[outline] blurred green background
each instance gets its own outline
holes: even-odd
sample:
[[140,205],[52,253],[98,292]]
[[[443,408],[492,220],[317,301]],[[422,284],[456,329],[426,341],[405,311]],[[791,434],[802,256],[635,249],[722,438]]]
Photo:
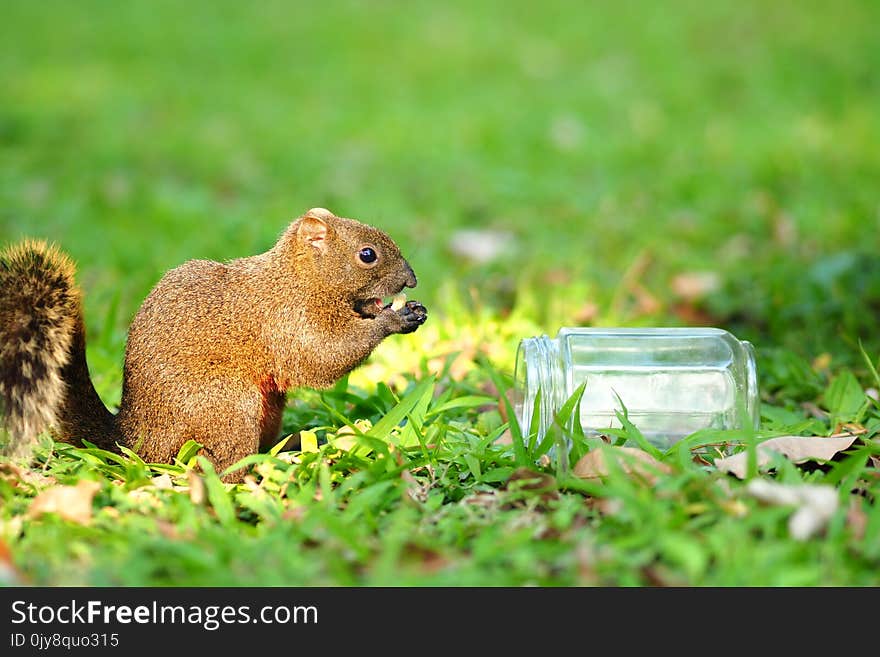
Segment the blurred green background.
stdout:
[[[455,313],[528,320],[528,326],[553,334],[562,324],[713,324],[729,328],[766,351],[780,347],[811,361],[827,352],[833,362],[859,362],[857,342],[880,354],[880,199],[880,4],[872,0],[789,1],[447,2],[144,2],[3,0],[0,38],[0,243],[30,236],[55,240],[79,262],[91,341],[104,334],[109,361],[118,369],[128,320],[163,271],[189,258],[229,259],[268,249],[289,220],[314,205],[382,227],[398,241],[420,277],[414,296],[428,304],[433,321],[455,332]],[[466,246],[488,248],[485,259],[466,257]]]

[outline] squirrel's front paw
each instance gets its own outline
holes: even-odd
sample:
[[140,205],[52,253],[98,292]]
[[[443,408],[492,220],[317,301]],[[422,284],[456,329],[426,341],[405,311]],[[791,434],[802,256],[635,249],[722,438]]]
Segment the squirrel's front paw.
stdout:
[[400,309],[394,311],[401,320],[401,327],[397,332],[405,334],[413,332],[427,320],[427,308],[419,302],[410,300],[406,302]]

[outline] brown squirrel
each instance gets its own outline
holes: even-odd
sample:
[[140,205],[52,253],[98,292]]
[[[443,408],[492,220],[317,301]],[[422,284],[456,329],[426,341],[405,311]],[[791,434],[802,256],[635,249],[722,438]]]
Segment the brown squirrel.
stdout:
[[[291,223],[268,252],[223,263],[195,259],[167,272],[148,295],[131,323],[125,354],[122,395],[119,412],[115,416],[103,404],[92,385],[85,357],[85,333],[80,293],[74,282],[75,267],[67,256],[42,242],[28,241],[0,252],[0,406],[9,443],[6,452],[22,456],[40,433],[48,429],[58,440],[79,444],[84,439],[111,451],[119,444],[136,450],[148,462],[171,462],[188,438],[197,441],[218,472],[277,440],[287,389],[300,386],[326,388],[363,362],[387,335],[414,332],[428,317],[424,305],[410,300],[401,307],[382,300],[418,283],[415,274],[390,237],[378,229],[315,207]],[[238,481],[245,474],[240,468],[226,480]]]

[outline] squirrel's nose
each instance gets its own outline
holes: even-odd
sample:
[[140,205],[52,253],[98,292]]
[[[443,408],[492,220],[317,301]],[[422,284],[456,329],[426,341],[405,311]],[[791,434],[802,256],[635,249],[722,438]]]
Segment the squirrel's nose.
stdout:
[[417,286],[417,279],[415,274],[408,262],[404,261],[406,278],[403,286],[413,288]]

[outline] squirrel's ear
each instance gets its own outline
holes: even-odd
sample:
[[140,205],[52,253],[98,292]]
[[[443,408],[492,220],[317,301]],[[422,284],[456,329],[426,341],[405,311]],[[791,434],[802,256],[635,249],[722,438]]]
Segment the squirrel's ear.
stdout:
[[302,243],[307,244],[317,249],[323,253],[326,247],[326,240],[328,229],[328,225],[321,219],[306,213],[300,221],[297,232],[298,236]]
[[309,210],[302,216],[306,217],[310,217],[320,219],[331,219],[336,217],[330,210],[323,208],[317,207]]

